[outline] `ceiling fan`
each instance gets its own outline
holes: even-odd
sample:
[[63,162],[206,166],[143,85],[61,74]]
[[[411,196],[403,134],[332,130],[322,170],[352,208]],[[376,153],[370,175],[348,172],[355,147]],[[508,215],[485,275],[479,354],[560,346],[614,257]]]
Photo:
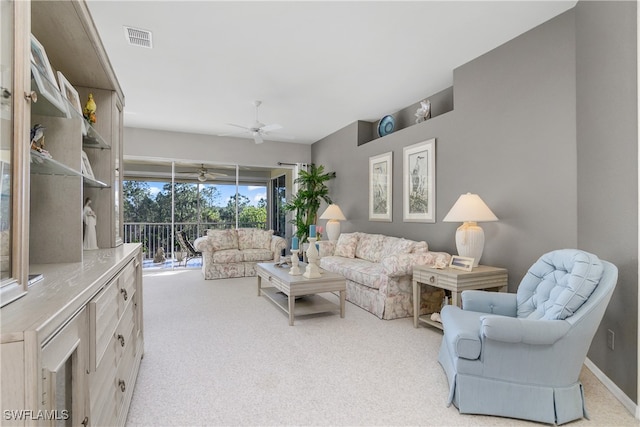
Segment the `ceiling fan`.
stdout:
[[205,182],[208,180],[213,180],[221,176],[228,176],[227,174],[214,172],[210,172],[204,167],[203,163],[200,168],[195,172],[180,172],[176,174],[186,177],[194,177],[200,182]]
[[[278,124],[274,124],[266,125],[258,120],[258,109],[262,102],[257,100],[252,102],[256,110],[256,118],[254,123],[249,127],[231,123],[226,123],[228,125],[244,129],[244,131],[239,134],[251,134],[256,144],[260,144],[264,142],[263,137],[270,132],[281,129],[283,127]],[[225,134],[219,136],[228,136],[234,134]]]

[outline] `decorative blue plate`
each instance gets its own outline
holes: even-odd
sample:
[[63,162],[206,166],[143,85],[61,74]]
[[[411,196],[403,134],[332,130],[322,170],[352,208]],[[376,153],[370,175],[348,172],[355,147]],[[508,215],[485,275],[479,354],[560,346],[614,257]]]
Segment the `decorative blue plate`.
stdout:
[[387,135],[393,132],[395,127],[395,119],[390,115],[385,115],[380,121],[378,125],[377,130],[378,136],[382,137]]

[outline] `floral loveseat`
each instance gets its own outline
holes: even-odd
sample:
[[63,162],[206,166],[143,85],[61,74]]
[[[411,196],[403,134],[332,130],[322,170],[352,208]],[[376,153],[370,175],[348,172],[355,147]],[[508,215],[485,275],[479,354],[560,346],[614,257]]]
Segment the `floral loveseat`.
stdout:
[[[435,265],[436,261],[447,266],[450,258],[449,253],[429,251],[427,243],[423,241],[418,242],[402,238],[373,234],[355,232],[341,234],[337,242],[320,241],[320,265],[323,269],[343,275],[346,279],[346,299],[382,319],[392,319],[413,316],[412,295],[412,274],[414,265]],[[423,312],[439,311],[442,296],[438,294],[434,299],[425,294]],[[424,286],[422,292],[426,294],[434,293],[434,290]],[[427,306],[435,303],[435,307]]]
[[255,265],[260,262],[279,262],[282,250],[287,248],[285,238],[273,235],[273,230],[266,230],[247,228],[219,230],[207,229],[207,235],[194,240],[194,246],[196,250],[201,252],[203,258],[202,271],[205,279],[235,278],[249,276],[256,276]]

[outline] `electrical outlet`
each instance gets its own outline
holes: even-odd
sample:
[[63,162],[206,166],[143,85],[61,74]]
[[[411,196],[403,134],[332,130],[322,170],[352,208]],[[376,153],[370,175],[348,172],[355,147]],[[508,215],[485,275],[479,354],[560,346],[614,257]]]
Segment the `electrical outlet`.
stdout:
[[607,346],[612,350],[614,350],[615,342],[615,334],[612,330],[608,329],[607,332]]

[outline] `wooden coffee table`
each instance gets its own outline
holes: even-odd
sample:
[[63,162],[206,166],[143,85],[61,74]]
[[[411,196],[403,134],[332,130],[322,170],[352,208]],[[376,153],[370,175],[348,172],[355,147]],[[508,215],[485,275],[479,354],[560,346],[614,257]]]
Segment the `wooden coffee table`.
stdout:
[[[320,269],[321,273],[321,278],[307,278],[301,275],[296,276],[290,275],[288,267],[282,268],[273,263],[258,263],[256,267],[257,274],[258,296],[264,295],[272,301],[289,315],[289,325],[293,327],[295,315],[304,315],[332,311],[339,306],[316,294],[339,291],[340,296],[340,316],[344,319],[346,291],[346,279],[341,275]],[[304,272],[306,264],[300,262],[300,271]],[[262,287],[263,279],[267,283]],[[298,302],[295,297],[299,297]]]

